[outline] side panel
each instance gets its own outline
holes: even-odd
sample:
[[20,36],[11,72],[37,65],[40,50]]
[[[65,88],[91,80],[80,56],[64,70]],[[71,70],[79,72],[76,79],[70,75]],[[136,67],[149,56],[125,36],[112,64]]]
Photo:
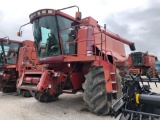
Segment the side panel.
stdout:
[[26,47],[21,47],[19,51],[19,53],[17,65],[17,69],[19,72],[19,77],[21,77],[22,73],[26,68],[26,67],[30,67],[31,68],[34,64],[35,63],[37,62],[37,58],[35,48],[31,47],[28,47],[24,46]]
[[76,72],[71,74],[70,79],[72,83],[73,87],[75,90],[82,89],[82,83],[84,83],[85,79],[82,73],[83,72]]
[[78,40],[78,47],[77,45],[78,49],[78,53],[77,51],[79,57],[82,56],[86,56],[85,53],[86,55],[86,50],[87,42],[86,41],[87,37],[86,39],[87,34],[87,30],[84,28],[80,29],[78,32],[78,37],[79,35]]
[[[95,43],[98,48],[101,49],[101,47],[100,43],[103,42],[102,45],[102,49],[105,50],[105,49],[119,54],[122,56],[126,56],[125,51],[124,44],[118,41],[117,41],[114,39],[104,34],[98,33],[100,34],[95,34]],[[93,30],[96,32],[98,32],[98,30]],[[106,45],[106,49],[105,47]]]

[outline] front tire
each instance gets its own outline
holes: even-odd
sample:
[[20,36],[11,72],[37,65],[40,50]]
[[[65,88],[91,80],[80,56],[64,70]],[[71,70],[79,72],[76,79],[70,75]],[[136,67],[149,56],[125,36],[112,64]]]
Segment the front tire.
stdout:
[[32,97],[32,96],[29,90],[18,89],[20,90],[18,91],[20,95],[27,98],[28,97]]
[[[90,69],[89,73],[85,76],[86,78],[86,80],[84,84],[83,85],[84,93],[83,98],[85,103],[90,111],[96,114],[101,115],[108,115],[110,112],[110,107],[112,103],[107,100],[107,95],[105,85],[105,80],[103,67],[94,67]],[[117,88],[118,86],[117,93],[117,99],[122,96],[121,85],[121,78],[119,74],[119,72],[117,69]]]

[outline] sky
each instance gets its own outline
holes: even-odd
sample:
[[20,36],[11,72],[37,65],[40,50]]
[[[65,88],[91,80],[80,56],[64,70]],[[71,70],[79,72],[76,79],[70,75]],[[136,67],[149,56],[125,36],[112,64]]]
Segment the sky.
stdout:
[[[11,39],[19,40],[23,40],[28,39],[33,40],[32,29],[32,25],[27,26],[22,29],[23,33],[23,37],[17,37],[16,34],[18,31],[20,26],[28,22],[29,22],[29,14],[39,9],[47,8],[58,9],[74,5],[78,5],[82,14],[82,18],[84,17],[91,16],[98,21],[101,26],[106,25],[108,30],[112,32],[121,36],[122,37],[134,42],[136,47],[136,51],[148,52],[155,55],[160,59],[160,4],[160,0],[138,0],[140,1],[132,0],[7,0],[1,1],[0,8],[0,38],[7,36]],[[76,8],[73,8],[68,10],[62,11],[75,17]],[[125,46],[127,54],[131,52],[128,46]]]

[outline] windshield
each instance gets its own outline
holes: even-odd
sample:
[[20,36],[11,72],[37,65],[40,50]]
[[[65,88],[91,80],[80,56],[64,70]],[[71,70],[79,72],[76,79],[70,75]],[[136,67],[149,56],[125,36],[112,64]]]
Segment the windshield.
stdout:
[[[36,44],[37,54],[39,58],[43,58],[53,56],[61,55],[62,53],[65,54],[75,54],[75,43],[72,42],[75,40],[76,36],[76,30],[72,27],[71,27],[75,22],[61,16],[46,16],[37,19],[33,22],[34,36],[35,42]],[[62,47],[61,45],[62,51],[61,51],[60,47],[60,42],[59,38],[60,37],[61,41]],[[58,33],[59,35],[59,37],[58,38]],[[63,29],[66,28],[68,29]],[[70,43],[71,41],[72,43]]]
[[159,71],[160,71],[160,62],[156,63],[156,70]]
[[[17,60],[18,52],[20,45],[19,43],[10,42],[8,43],[4,41],[1,42],[0,51],[0,62],[2,66],[2,62],[4,65],[4,55],[5,57],[6,63],[9,64],[16,64]],[[3,51],[4,48],[4,53]]]
[[0,65],[4,65],[3,54],[2,47],[0,45]]
[[60,35],[62,39],[62,45],[64,54],[75,54],[76,52],[76,45],[73,41],[75,40],[77,36],[76,34],[76,30],[74,26],[78,24],[77,23],[69,19],[65,18],[61,16],[57,16],[59,28],[60,30]]
[[60,55],[60,49],[58,35],[57,27],[56,23],[55,16],[48,16],[44,17],[37,19],[33,22],[34,33],[34,37],[36,45],[37,53],[38,53],[38,57],[41,58],[52,56]]
[[144,54],[143,54],[140,52],[135,52],[137,53],[133,53],[131,54],[132,60],[132,65],[135,66],[142,66],[143,64],[143,62]]

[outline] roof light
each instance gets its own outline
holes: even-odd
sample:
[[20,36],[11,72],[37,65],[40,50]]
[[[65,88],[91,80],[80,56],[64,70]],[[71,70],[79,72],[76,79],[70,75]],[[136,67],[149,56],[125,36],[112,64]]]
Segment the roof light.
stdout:
[[39,11],[36,13],[39,15],[41,15],[41,12]]
[[30,15],[30,19],[34,18],[33,17],[33,15]]
[[31,19],[35,17],[36,16],[38,15],[35,13],[31,14],[30,17]]
[[47,12],[46,11],[48,10],[42,10],[42,14],[46,14]]
[[51,14],[53,13],[53,10],[48,10],[48,13]]
[[37,17],[45,15],[55,15],[55,11],[51,9],[43,9],[38,11],[37,11],[31,14],[30,14],[29,18],[30,16],[30,20],[31,20]]

